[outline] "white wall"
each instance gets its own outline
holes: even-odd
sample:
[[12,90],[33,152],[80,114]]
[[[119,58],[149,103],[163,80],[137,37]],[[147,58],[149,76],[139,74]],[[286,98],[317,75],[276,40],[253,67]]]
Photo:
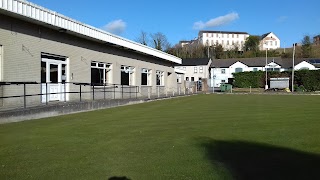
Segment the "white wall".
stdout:
[[[234,47],[236,44],[239,48],[239,50],[242,50],[244,43],[247,37],[249,37],[249,34],[244,34],[226,33],[202,33],[200,40],[203,45],[207,45],[207,41],[209,46],[220,44],[223,46],[224,50],[228,50],[234,48]],[[228,42],[229,40],[229,44],[228,46]]]
[[312,70],[316,70],[315,66],[305,61],[300,62],[299,64],[295,65],[295,68],[293,69],[298,70],[307,69]]
[[[209,78],[209,69],[208,71],[209,67],[207,66],[183,66],[186,68],[186,72],[184,78],[185,81],[188,76],[189,80],[190,81],[191,81],[191,77],[194,77],[194,81],[198,81],[200,77],[201,78]],[[202,74],[200,71],[200,67],[204,68],[203,69]],[[194,69],[195,67],[197,68],[197,72],[195,73]]]
[[[280,72],[286,70],[282,68],[277,64],[273,62],[269,63],[267,66],[261,67],[250,67],[240,62],[237,62],[235,63],[229,67],[228,68],[211,68],[211,84],[213,84],[216,86],[214,87],[219,87],[221,83],[227,83],[228,82],[228,78],[233,78],[233,76],[232,74],[236,72],[236,68],[242,68],[243,72],[260,71],[265,71],[266,68],[280,68]],[[222,73],[223,69],[224,69],[225,73],[224,74]],[[223,81],[224,79],[224,82]]]
[[260,50],[264,50],[269,49],[267,50],[276,49],[280,48],[280,39],[273,33],[269,33],[271,34],[268,34],[265,38],[260,41]]

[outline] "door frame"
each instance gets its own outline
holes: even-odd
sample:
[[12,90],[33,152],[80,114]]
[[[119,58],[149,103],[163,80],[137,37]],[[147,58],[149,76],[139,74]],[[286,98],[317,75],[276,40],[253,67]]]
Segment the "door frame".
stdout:
[[[46,82],[41,84],[41,93],[44,94],[47,92],[50,93],[50,82],[51,84],[50,77],[50,65],[57,65],[58,67],[58,83],[52,83],[53,86],[57,86],[58,88],[58,93],[62,93],[63,94],[58,94],[58,98],[53,100],[50,100],[50,94],[49,96],[43,95],[42,96],[41,100],[43,103],[53,101],[69,101],[69,95],[68,93],[64,94],[61,92],[67,91],[65,92],[69,92],[70,85],[67,83],[69,79],[69,60],[67,57],[65,61],[52,59],[46,58],[41,58],[41,62],[45,62],[46,64]],[[62,67],[63,63],[65,66],[65,84],[62,84]],[[45,89],[48,88],[48,90]],[[66,95],[66,97],[63,96]],[[48,101],[47,99],[48,96]]]

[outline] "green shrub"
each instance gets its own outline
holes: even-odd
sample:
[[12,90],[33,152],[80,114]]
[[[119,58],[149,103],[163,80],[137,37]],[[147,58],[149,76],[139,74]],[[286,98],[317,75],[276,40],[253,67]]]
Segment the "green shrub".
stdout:
[[[294,82],[294,84],[298,87],[303,88],[298,90],[305,91],[320,91],[320,70],[302,70],[298,71],[295,71]],[[257,71],[255,72],[245,72],[235,73],[233,74],[234,78],[233,86],[235,87],[242,88],[247,88],[251,86],[253,88],[263,88],[265,84],[265,72],[263,71]],[[289,77],[290,79],[290,86],[291,84],[292,71],[285,71],[283,72],[268,72],[267,76],[268,78],[268,83],[270,80],[270,78]]]

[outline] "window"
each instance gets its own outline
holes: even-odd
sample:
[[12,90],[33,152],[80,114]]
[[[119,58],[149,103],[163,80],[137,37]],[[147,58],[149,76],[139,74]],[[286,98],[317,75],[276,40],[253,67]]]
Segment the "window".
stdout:
[[145,85],[150,86],[151,84],[151,71],[150,69],[142,68],[141,71],[141,85]]
[[278,71],[279,73],[280,69],[281,68],[268,68],[265,70],[270,71]]
[[217,32],[216,37],[218,37],[218,33]]
[[162,71],[156,71],[156,85],[160,86],[164,86],[164,72]]
[[221,69],[221,74],[225,74],[225,69]]
[[223,83],[227,82],[225,80],[221,80],[222,84]]
[[273,46],[273,41],[270,41],[270,45]]
[[214,45],[214,40],[211,40],[211,45]]
[[277,46],[277,41],[275,41],[275,46]]
[[258,71],[258,68],[253,68],[253,71]]
[[191,77],[191,81],[193,82],[194,81],[194,77]]
[[186,77],[186,81],[189,81],[189,77]]
[[93,61],[92,63],[91,61],[91,83],[98,84],[96,85],[101,85],[106,83],[110,83],[111,81],[111,64],[102,62],[97,62]]
[[186,69],[186,67],[183,67],[184,72]]
[[229,34],[227,34],[227,38],[229,38]]
[[134,83],[134,67],[130,66],[128,66],[122,65],[121,68],[121,85],[133,85]]
[[224,38],[224,34],[222,34],[222,38]]
[[201,65],[199,68],[199,73],[203,73],[203,67]]
[[239,34],[237,34],[237,38],[239,38]]
[[234,34],[232,34],[232,38],[234,38]]
[[229,45],[229,40],[227,40],[227,45]]
[[238,72],[242,72],[244,70],[241,68],[235,68],[235,72],[238,73]]
[[177,74],[177,83],[182,83],[182,75],[181,74]]
[[197,72],[198,67],[194,67],[194,73],[198,73]]

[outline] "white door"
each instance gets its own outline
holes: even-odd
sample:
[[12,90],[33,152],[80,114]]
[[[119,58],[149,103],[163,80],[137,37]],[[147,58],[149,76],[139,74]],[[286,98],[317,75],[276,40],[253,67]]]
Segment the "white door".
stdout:
[[49,60],[43,59],[42,63],[43,63],[42,67],[42,71],[45,77],[45,82],[42,83],[42,94],[44,94],[42,97],[42,101],[43,103],[49,101],[64,101],[65,99],[65,95],[64,93],[67,86],[67,84],[65,84],[66,76],[66,65],[67,64],[62,61],[53,60]]

